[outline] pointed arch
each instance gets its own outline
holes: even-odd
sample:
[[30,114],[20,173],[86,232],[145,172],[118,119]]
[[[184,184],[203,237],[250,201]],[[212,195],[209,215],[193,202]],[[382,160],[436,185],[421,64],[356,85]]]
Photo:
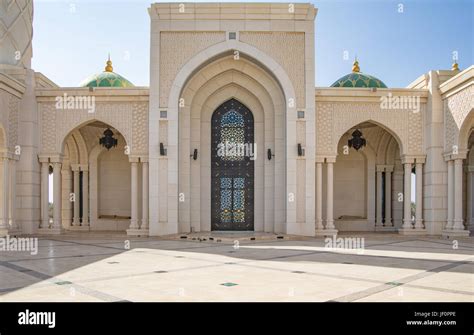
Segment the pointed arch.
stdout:
[[342,133],[336,134],[337,141],[335,141],[336,145],[336,147],[332,149],[337,153],[337,146],[343,135],[345,134],[352,129],[357,128],[358,125],[365,123],[371,123],[383,129],[391,135],[395,139],[398,144],[401,153],[406,151],[401,140],[401,137],[394,131],[389,127],[382,123],[374,120],[372,119],[366,119],[345,129]]

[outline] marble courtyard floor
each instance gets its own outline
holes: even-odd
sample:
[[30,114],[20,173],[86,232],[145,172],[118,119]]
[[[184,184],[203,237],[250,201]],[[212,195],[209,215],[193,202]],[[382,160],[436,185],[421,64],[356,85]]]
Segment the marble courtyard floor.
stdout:
[[[324,247],[324,238],[291,239],[277,240],[275,236],[258,236],[253,242],[246,236],[213,236],[213,240],[199,241],[197,234],[185,239],[131,238],[124,235],[100,233],[69,233],[61,236],[40,237],[38,254],[33,256],[26,252],[0,252],[0,301],[93,301],[97,302],[128,301],[350,301],[358,302],[383,301],[395,302],[400,301],[474,301],[474,278],[473,271],[474,237],[459,239],[457,249],[453,248],[453,241],[435,237],[410,237],[393,234],[365,234],[365,248],[363,253],[353,250],[330,250]],[[354,237],[342,233],[339,237]]]

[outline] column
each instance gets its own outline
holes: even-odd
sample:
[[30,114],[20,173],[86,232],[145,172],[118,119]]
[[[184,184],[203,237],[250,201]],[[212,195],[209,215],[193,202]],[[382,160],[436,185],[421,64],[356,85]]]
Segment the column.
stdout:
[[410,163],[404,163],[404,215],[402,228],[405,229],[411,229],[412,227],[411,216],[411,174],[412,164]]
[[10,162],[10,207],[9,211],[10,215],[10,225],[13,231],[14,230],[18,230],[18,226],[16,220],[16,161],[17,160],[13,159]]
[[316,165],[316,230],[323,230],[324,228],[322,220],[322,162],[317,162]]
[[88,227],[90,223],[89,222],[89,175],[88,166],[84,166],[82,171],[83,173],[82,179],[83,183],[82,182],[83,192],[83,209],[82,226]]
[[74,200],[73,207],[74,205],[73,216],[74,214],[73,219],[72,225],[75,226],[79,226],[80,224],[80,173],[79,168],[76,164],[76,166],[72,167],[73,177],[73,182]]
[[2,180],[3,178],[2,188],[1,193],[2,191],[2,217],[0,218],[1,222],[0,225],[0,229],[4,229],[8,230],[9,228],[9,190],[9,161],[8,157],[2,157]]
[[61,177],[61,162],[53,162],[53,192],[54,202],[53,225],[52,229],[61,229],[62,225],[62,219],[61,215],[62,207],[62,197],[61,186],[62,182]]
[[389,166],[385,168],[385,222],[384,226],[387,227],[392,227],[392,213],[391,215],[392,209],[392,177],[393,167]]
[[327,160],[327,210],[326,217],[327,215],[326,225],[326,229],[329,230],[335,229],[334,223],[333,212],[333,166],[334,162],[330,161]]
[[383,205],[382,201],[383,187],[382,183],[383,171],[384,167],[382,166],[377,166],[376,177],[377,175],[377,182],[376,203],[376,226],[380,228],[383,224],[382,219],[383,221],[382,212],[382,205]]
[[138,211],[138,163],[136,162],[131,162],[131,220],[130,229],[138,229],[138,219],[137,217]]
[[472,227],[474,224],[474,210],[473,206],[474,198],[473,194],[474,188],[474,166],[468,166],[467,175],[467,216],[466,220],[467,220],[468,227]]
[[454,220],[452,229],[457,230],[464,230],[463,220],[462,205],[462,197],[463,191],[462,187],[463,161],[462,159],[455,159],[454,162]]
[[142,162],[142,218],[141,229],[144,230],[148,230],[148,208],[149,204],[148,197],[148,163],[149,162],[146,161]]
[[416,212],[415,225],[415,229],[424,229],[422,213],[423,213],[423,167],[422,163],[419,163],[417,158],[417,161],[415,165],[416,183]]
[[41,165],[41,217],[40,228],[49,228],[49,162],[42,162]]
[[445,228],[446,229],[452,229],[453,225],[454,217],[454,161],[449,159],[448,164],[448,209],[447,224]]

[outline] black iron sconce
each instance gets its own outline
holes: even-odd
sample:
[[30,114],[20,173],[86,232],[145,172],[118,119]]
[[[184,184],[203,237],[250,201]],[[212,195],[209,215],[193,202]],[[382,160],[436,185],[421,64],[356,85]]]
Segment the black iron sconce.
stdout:
[[193,160],[197,160],[198,156],[198,149],[194,149],[193,154],[189,156],[194,158],[193,159]]
[[357,151],[363,147],[366,146],[366,139],[364,139],[362,134],[360,130],[356,129],[352,134],[352,138],[349,139],[348,142],[349,147],[353,147]]
[[166,156],[166,151],[162,142],[160,142],[160,155],[162,156]]
[[112,136],[114,135],[111,129],[109,128],[108,128],[104,131],[103,135],[105,135],[103,137],[99,139],[99,144],[106,148],[108,150],[109,150],[113,147],[116,147],[118,142],[118,140]]
[[298,156],[304,156],[303,149],[301,143],[298,143]]
[[276,155],[272,154],[272,152],[270,148],[267,150],[267,154],[268,160],[271,160],[273,155],[273,157]]

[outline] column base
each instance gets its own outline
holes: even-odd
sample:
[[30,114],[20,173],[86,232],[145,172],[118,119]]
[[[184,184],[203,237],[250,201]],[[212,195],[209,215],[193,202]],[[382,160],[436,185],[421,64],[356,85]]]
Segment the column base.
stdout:
[[149,230],[147,229],[140,229],[136,228],[138,229],[127,229],[127,235],[132,236],[146,237],[149,236]]
[[338,232],[338,230],[336,229],[317,229],[315,232],[315,236],[336,236]]
[[448,220],[448,221],[444,230],[451,230],[453,226],[454,222],[453,224],[453,220]]
[[414,228],[417,229],[424,229],[423,220],[421,219],[417,220],[415,220],[415,223]]
[[410,230],[408,229],[413,229],[414,226],[412,221],[410,219],[409,221],[404,219],[402,222],[403,222],[401,229]]
[[67,230],[72,231],[88,231],[90,230],[90,226],[69,226],[67,229]]
[[468,237],[470,236],[470,232],[467,230],[448,229],[444,229],[442,232],[442,236],[445,237],[449,238],[452,237]]
[[376,232],[384,232],[384,231],[388,232],[392,232],[397,230],[398,229],[393,226],[376,226],[375,229]]
[[405,228],[401,227],[403,228],[398,229],[398,233],[401,235],[427,235],[427,232],[425,228]]
[[0,228],[0,237],[4,237],[10,234],[9,233],[9,232],[8,228]]
[[64,229],[60,227],[61,228],[39,228],[37,231],[38,234],[45,235],[58,235],[63,233],[64,231]]
[[[21,229],[17,228],[16,229],[12,229],[8,230],[8,235],[15,236],[21,235],[22,233]],[[0,235],[1,237],[1,233]]]

